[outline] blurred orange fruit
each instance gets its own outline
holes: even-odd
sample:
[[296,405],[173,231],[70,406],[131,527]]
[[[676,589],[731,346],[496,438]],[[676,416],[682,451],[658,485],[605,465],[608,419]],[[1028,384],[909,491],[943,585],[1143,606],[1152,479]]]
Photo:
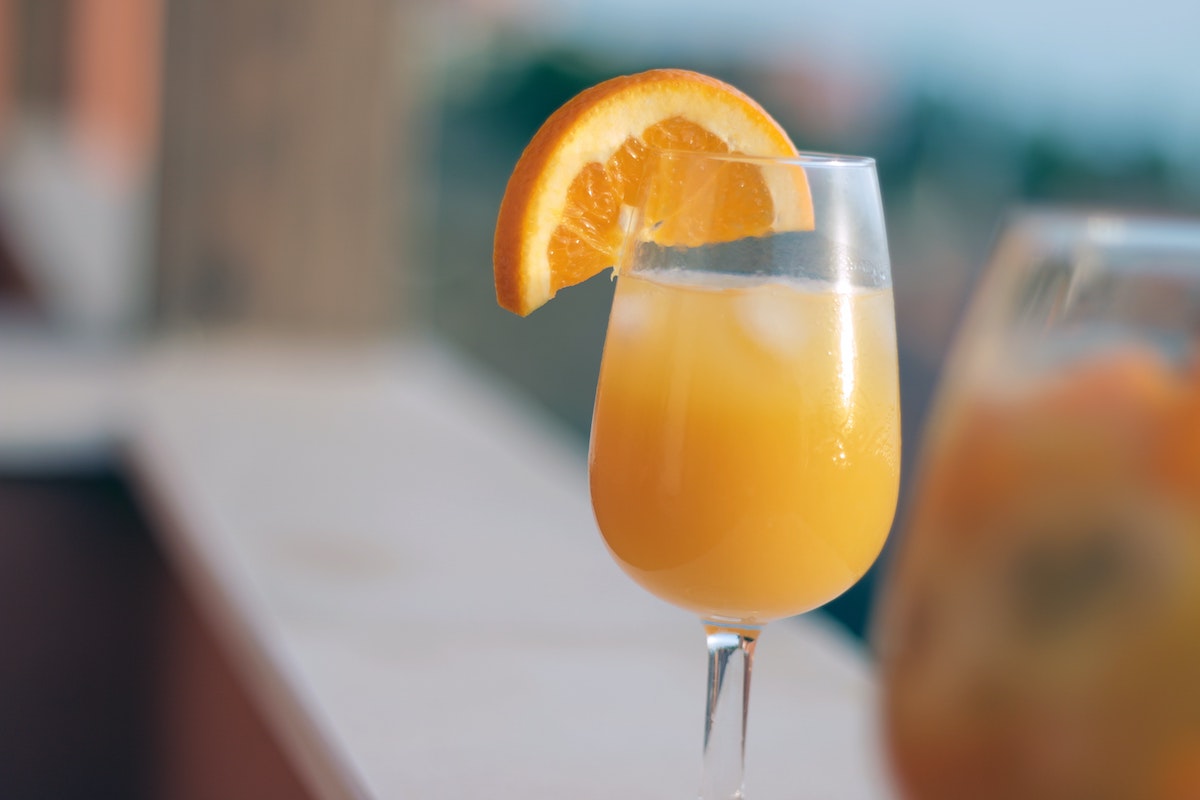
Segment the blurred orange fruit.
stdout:
[[[783,129],[760,105],[740,91],[716,79],[687,70],[661,69],[611,79],[585,90],[555,112],[538,131],[515,166],[500,207],[494,243],[494,269],[497,298],[500,306],[524,316],[548,301],[559,289],[579,283],[615,263],[623,237],[621,208],[636,204],[650,148],[773,156],[796,155],[796,149]],[[753,165],[731,162],[705,180],[721,180],[720,221],[708,224],[709,242],[763,234],[776,222],[771,189]],[[801,203],[793,201],[789,229],[799,230],[812,228],[812,210],[805,183]],[[695,187],[680,181],[672,197],[654,197],[655,206],[670,206]]]

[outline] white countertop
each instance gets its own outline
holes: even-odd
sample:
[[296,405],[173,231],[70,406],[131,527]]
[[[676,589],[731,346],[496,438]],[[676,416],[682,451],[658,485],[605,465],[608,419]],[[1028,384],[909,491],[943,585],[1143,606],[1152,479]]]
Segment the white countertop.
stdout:
[[[126,355],[40,353],[25,344],[0,343],[0,369],[8,399],[0,403],[0,464],[38,463],[34,431],[59,432],[47,439],[60,455],[75,445],[115,443],[132,466],[169,552],[297,766],[321,798],[693,798],[698,781],[706,651],[700,623],[640,591],[610,560],[595,529],[587,496],[585,456],[576,443],[517,397],[439,345],[413,344],[355,350],[285,348],[251,344],[165,345]],[[757,648],[746,782],[751,798],[885,798],[874,732],[874,681],[864,655],[848,637],[815,617],[774,624]]]

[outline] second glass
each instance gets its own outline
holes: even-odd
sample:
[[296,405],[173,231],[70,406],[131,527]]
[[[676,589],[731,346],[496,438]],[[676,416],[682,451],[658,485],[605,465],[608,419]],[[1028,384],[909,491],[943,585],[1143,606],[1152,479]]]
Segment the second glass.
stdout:
[[742,797],[746,708],[754,644],[764,624],[822,606],[862,577],[880,552],[896,509],[900,458],[898,378],[890,267],[874,161],[864,158],[818,155],[782,159],[656,151],[649,156],[638,211],[628,213],[626,242],[605,345],[591,435],[590,482],[597,523],[615,560],[640,586],[701,618],[708,634],[709,678],[701,797]]
[[925,440],[912,507],[876,618],[886,741],[900,796],[917,800],[1181,800],[1200,797],[1200,638],[1200,323],[1200,221],[1043,210],[1018,214],[1005,229],[972,302],[944,375]]

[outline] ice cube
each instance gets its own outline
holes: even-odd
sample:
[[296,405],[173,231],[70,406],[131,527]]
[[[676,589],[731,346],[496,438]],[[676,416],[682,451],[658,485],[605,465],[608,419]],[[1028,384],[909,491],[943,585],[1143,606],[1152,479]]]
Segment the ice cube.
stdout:
[[793,356],[806,346],[812,335],[813,321],[804,313],[805,305],[795,290],[778,287],[763,287],[743,292],[736,300],[736,317],[747,334],[758,346],[774,354],[786,357]]
[[653,311],[650,298],[643,292],[622,292],[618,291],[610,312],[609,328],[611,335],[630,336],[637,336],[649,326],[651,315]]

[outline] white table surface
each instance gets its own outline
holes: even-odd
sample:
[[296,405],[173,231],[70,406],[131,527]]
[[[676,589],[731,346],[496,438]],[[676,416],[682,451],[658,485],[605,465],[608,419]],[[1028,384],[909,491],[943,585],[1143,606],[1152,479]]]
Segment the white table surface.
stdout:
[[[170,554],[298,768],[321,798],[689,798],[697,789],[705,667],[703,632],[697,621],[640,591],[610,560],[593,525],[582,449],[522,400],[439,345],[417,343],[353,350],[286,348],[252,344],[164,345],[121,357],[91,353],[53,356],[12,342],[0,345],[0,463],[38,462],[36,429],[61,453],[75,447],[115,443],[130,464]],[[874,729],[874,681],[864,654],[840,631],[814,617],[775,623],[757,648],[748,750],[748,790],[751,798],[857,799],[886,797]]]

